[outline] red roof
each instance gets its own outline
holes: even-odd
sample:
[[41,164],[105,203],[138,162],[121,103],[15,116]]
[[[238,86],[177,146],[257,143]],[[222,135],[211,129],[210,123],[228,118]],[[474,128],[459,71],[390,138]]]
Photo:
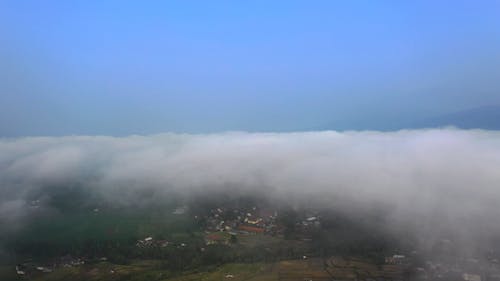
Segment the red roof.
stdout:
[[210,234],[206,236],[206,239],[209,240],[219,241],[222,240],[227,240],[227,238],[222,235],[214,233],[212,234]]
[[238,227],[239,230],[243,230],[245,231],[259,233],[263,233],[264,231],[264,229],[259,227],[255,227],[251,226],[242,225]]

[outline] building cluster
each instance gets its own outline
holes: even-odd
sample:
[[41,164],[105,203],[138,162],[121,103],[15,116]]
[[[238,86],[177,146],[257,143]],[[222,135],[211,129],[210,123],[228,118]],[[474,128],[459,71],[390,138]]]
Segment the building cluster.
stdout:
[[31,261],[27,261],[16,265],[15,268],[17,275],[22,276],[32,276],[34,275],[53,272],[56,268],[67,267],[75,267],[80,266],[85,264],[85,260],[83,258],[75,257],[68,255],[56,259],[48,265],[46,264],[42,265]]
[[[249,209],[239,208],[229,208],[220,206],[209,211],[207,215],[204,217],[205,221],[206,241],[207,245],[216,244],[228,244],[232,236],[240,235],[263,234],[275,235],[280,233],[281,229],[278,225],[276,221],[278,215],[276,211],[273,210],[261,209],[255,206]],[[222,235],[221,232],[227,233],[229,235]]]
[[387,264],[396,265],[400,265],[408,263],[408,260],[405,255],[398,254],[394,254],[394,255],[389,257],[385,257],[385,263]]
[[306,210],[302,213],[301,213],[295,224],[294,230],[294,234],[295,238],[304,241],[312,241],[312,234],[321,226],[320,217],[316,212],[310,210]]
[[173,246],[179,248],[185,247],[188,245],[185,243],[175,243],[160,239],[155,239],[151,236],[148,236],[147,238],[141,239],[136,242],[136,247],[141,248],[164,248],[168,246]]

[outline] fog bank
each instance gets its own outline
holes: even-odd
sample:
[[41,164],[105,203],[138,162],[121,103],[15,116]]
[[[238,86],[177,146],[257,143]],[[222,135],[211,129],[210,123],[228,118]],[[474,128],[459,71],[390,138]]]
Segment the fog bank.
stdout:
[[119,204],[128,204],[132,199],[130,191],[149,189],[164,192],[173,191],[184,194],[220,191],[259,194],[274,198],[312,199],[325,206],[348,208],[351,212],[372,206],[383,206],[389,210],[387,220],[397,225],[410,225],[430,238],[436,228],[452,229],[462,238],[475,240],[500,234],[500,209],[497,204],[500,197],[500,131],[451,129],[413,130],[393,132],[337,132],[333,131],[290,133],[227,133],[204,135],[166,134],[147,136],[114,137],[98,136],[39,137],[0,140],[0,224],[12,226],[21,221],[32,198],[33,191],[51,185],[64,186],[81,185]]

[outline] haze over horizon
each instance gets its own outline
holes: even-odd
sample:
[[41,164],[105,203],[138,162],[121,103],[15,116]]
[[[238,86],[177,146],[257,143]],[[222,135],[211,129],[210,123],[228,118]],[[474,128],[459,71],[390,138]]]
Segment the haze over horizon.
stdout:
[[[167,132],[206,133],[226,131],[274,132],[312,130],[391,130],[411,127],[422,120],[480,107],[500,104],[500,3],[496,1],[421,1],[417,4],[392,1],[334,3],[330,1],[307,2],[289,1],[240,3],[219,1],[207,3],[170,2],[128,3],[120,1],[74,1],[70,2],[2,1],[0,8],[0,137],[82,135],[109,135],[154,134]],[[492,114],[473,127],[488,128],[497,114]]]

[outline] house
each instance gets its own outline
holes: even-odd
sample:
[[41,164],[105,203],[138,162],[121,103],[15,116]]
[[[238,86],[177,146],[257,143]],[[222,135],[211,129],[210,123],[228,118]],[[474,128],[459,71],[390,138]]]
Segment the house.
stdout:
[[229,240],[229,239],[227,236],[220,233],[210,233],[212,234],[208,234],[205,238],[206,245],[223,244],[228,244]]
[[151,237],[146,237],[146,238],[142,240],[138,240],[136,244],[137,247],[139,247],[152,246],[153,244],[153,238]]
[[401,264],[405,262],[406,257],[403,255],[396,254],[391,257],[385,257],[385,263],[388,264]]
[[261,221],[262,223],[262,218],[258,218],[252,219],[247,218],[246,217],[245,222],[249,224],[256,225],[260,223]]
[[37,270],[45,273],[49,273],[52,272],[52,269],[46,267],[40,266],[39,266],[35,268],[37,269]]
[[85,261],[81,258],[75,258],[70,255],[66,255],[59,258],[60,262],[60,264],[64,267],[70,267],[77,266],[85,264]]
[[240,225],[237,230],[244,231],[251,233],[264,233],[265,229],[260,227],[250,226],[244,225]]
[[16,265],[16,273],[19,275],[25,275],[24,269],[23,271],[22,268],[19,264],[17,267]]

